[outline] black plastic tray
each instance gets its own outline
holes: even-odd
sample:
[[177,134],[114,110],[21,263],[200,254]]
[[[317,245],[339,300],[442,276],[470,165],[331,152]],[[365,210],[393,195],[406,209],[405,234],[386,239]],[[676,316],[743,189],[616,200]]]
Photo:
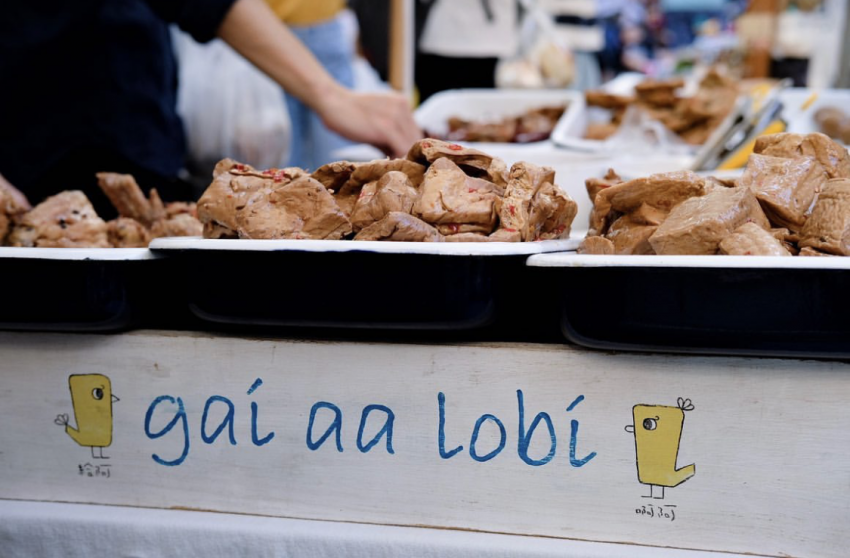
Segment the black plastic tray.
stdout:
[[849,359],[850,355],[850,258],[791,258],[712,256],[584,256],[572,254],[533,256],[528,264],[549,272],[550,280],[561,286],[561,322],[563,333],[572,343],[597,349],[757,356]]
[[13,330],[106,332],[127,329],[139,321],[148,307],[145,299],[150,288],[149,280],[160,272],[164,275],[165,262],[146,249],[114,249],[22,248],[2,247],[0,252],[0,292],[5,293],[0,304],[0,329]]
[[514,316],[516,307],[525,305],[539,289],[522,278],[534,272],[524,266],[529,254],[565,249],[572,241],[558,241],[523,244],[454,243],[434,244],[337,241],[255,241],[241,240],[163,239],[152,243],[152,250],[169,256],[188,286],[185,295],[192,313],[208,324],[272,327],[430,331],[464,331],[480,329],[495,324],[499,315]]

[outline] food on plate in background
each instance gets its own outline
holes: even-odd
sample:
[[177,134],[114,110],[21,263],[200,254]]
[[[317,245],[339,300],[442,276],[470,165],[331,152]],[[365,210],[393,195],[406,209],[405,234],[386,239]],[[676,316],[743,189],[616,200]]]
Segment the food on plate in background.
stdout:
[[[104,172],[97,175],[99,185],[125,221],[121,224],[111,225],[114,231],[129,232],[126,219],[132,219],[148,231],[150,239],[173,236],[201,236],[203,227],[197,219],[195,203],[186,202],[174,202],[163,204],[155,188],[150,191],[149,198],[145,198],[141,189],[131,175]],[[113,235],[113,247],[139,247],[142,239],[133,234],[127,236]]]
[[0,244],[2,244],[6,237],[12,229],[16,222],[20,220],[21,216],[32,208],[27,198],[0,175]]
[[585,182],[593,205],[588,234],[577,251],[584,254],[657,255],[744,255],[805,256],[850,255],[850,156],[846,149],[819,133],[805,135],[785,133],[759,138],[744,174],[734,181],[699,176],[688,171],[659,174],[624,182],[611,169],[603,179],[591,178]]
[[[199,236],[203,228],[195,216],[195,204],[186,202],[162,203],[155,189],[151,191],[150,199],[146,198],[132,176],[112,173],[98,173],[97,177],[100,185],[120,214],[119,218],[106,222],[100,218],[82,191],[65,191],[47,198],[32,209],[23,195],[6,183],[0,180],[0,239],[10,246],[23,247],[98,248],[119,247],[146,247],[152,238],[167,236]],[[9,232],[8,237],[3,229],[4,221]]]
[[676,92],[685,85],[682,79],[660,80],[647,79],[635,87],[634,96],[615,95],[602,91],[589,91],[585,93],[586,105],[608,110],[611,116],[609,122],[591,122],[585,132],[585,139],[604,140],[616,133],[629,109],[642,111],[690,144],[700,146],[733,110],[739,94],[739,88],[733,80],[715,68],[709,71],[700,83],[697,92],[691,97],[679,97]]
[[814,119],[821,132],[832,138],[840,141],[845,144],[850,144],[850,118],[842,109],[835,107],[825,107],[818,110],[814,115]]
[[518,242],[568,238],[577,209],[576,203],[555,184],[555,172],[550,168],[519,162],[509,170],[502,160],[477,150],[433,139],[424,139],[413,145],[406,159],[386,159],[362,163],[336,162],[321,167],[311,174],[298,168],[259,170],[226,158],[217,165],[212,183],[198,202],[198,214],[205,238],[293,239],[483,242],[497,241]]
[[[448,120],[449,131],[441,138],[450,141],[508,143],[528,143],[548,140],[557,123],[565,111],[567,106],[552,106],[531,109],[519,116],[506,117],[496,121],[466,120],[459,117],[453,117]],[[440,137],[436,134],[428,134],[432,137]]]
[[80,191],[64,191],[47,199],[22,216],[7,239],[9,245],[20,247],[41,247],[82,248],[86,247],[103,248],[110,247],[107,235],[107,225],[96,213],[85,194]]

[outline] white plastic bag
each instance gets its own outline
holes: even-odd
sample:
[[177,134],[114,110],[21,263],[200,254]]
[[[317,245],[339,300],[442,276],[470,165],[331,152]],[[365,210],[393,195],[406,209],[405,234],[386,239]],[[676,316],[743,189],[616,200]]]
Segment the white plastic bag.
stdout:
[[576,73],[574,54],[556,36],[553,19],[535,4],[534,0],[520,0],[526,11],[520,29],[519,49],[515,55],[501,59],[497,65],[496,74],[497,88],[565,88],[573,83]]
[[178,110],[183,120],[187,138],[189,159],[200,168],[210,168],[221,158],[230,157],[260,168],[282,167],[287,161],[291,139],[291,128],[282,88],[221,41],[216,40],[204,45],[198,43],[185,34],[174,31],[174,42],[179,64]]

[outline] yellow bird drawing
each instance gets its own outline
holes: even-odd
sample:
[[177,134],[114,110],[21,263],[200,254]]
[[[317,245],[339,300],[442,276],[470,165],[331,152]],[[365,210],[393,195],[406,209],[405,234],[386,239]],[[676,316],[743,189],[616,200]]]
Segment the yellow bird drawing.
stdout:
[[[690,400],[679,398],[678,407],[654,405],[634,405],[633,410],[633,424],[624,427],[627,432],[634,433],[635,441],[638,477],[639,483],[650,485],[650,498],[663,499],[665,488],[677,486],[695,475],[694,463],[677,470],[676,466],[685,413],[695,408]],[[661,496],[655,496],[654,487],[661,487]]]
[[[69,384],[77,429],[69,426],[69,417],[66,413],[58,415],[54,422],[59,425],[65,426],[65,431],[78,445],[91,447],[92,458],[108,459],[103,453],[103,448],[110,446],[112,442],[113,420],[112,404],[120,399],[112,394],[110,378],[100,374],[87,374],[83,375],[70,375]],[[95,448],[99,448],[99,456],[95,452]]]

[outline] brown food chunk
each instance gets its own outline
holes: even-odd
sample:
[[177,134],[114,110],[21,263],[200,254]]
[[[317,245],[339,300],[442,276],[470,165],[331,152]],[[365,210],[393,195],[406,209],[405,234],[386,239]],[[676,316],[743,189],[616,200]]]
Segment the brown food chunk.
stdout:
[[594,208],[591,214],[590,227],[592,234],[605,234],[608,226],[619,214],[630,213],[645,204],[667,213],[688,198],[705,195],[705,180],[689,170],[668,173],[656,174],[646,178],[640,178],[612,186],[602,190],[596,195]]
[[769,229],[769,223],[753,192],[746,188],[739,188],[716,190],[700,197],[694,197],[686,200],[674,208],[649,241],[658,255],[709,255],[716,254],[722,240],[746,222],[753,222],[765,229]]
[[213,173],[214,180],[201,197],[197,205],[198,220],[204,225],[204,238],[239,238],[237,215],[246,205],[249,199],[262,189],[267,195],[275,188],[288,184],[297,178],[306,176],[302,169],[292,168],[279,170],[257,171],[248,165],[240,164],[228,158],[218,163]]
[[589,236],[583,240],[577,249],[577,254],[602,255],[614,255],[614,245],[611,241],[604,237],[598,236]]
[[352,174],[357,169],[358,164],[346,161],[339,161],[326,164],[315,170],[310,176],[321,183],[330,190],[336,192],[348,181]]
[[417,189],[413,187],[408,176],[400,171],[390,171],[378,180],[368,183],[362,187],[360,194],[351,215],[351,221],[354,231],[358,231],[385,217],[388,213],[396,211],[410,213],[418,194]]
[[585,181],[586,189],[591,202],[595,202],[596,195],[601,190],[623,182],[622,178],[612,169],[609,168],[606,174],[603,178],[590,178]]
[[509,181],[503,198],[500,202],[498,212],[500,220],[500,228],[511,231],[520,231],[522,240],[529,240],[533,238],[525,235],[533,233],[528,226],[532,197],[545,182],[554,183],[555,177],[555,171],[549,167],[542,167],[524,162],[517,162],[511,168]]
[[779,256],[789,256],[793,255],[772,234],[754,223],[750,222],[741,226],[733,233],[722,240],[719,245],[721,254],[730,255]]
[[792,255],[796,255],[800,252],[797,244],[799,241],[799,233],[794,233],[785,228],[772,228],[770,231],[771,235],[779,241],[785,249],[787,249]]
[[443,239],[447,242],[498,242],[499,240],[492,235],[488,236],[480,233],[460,233],[447,236]]
[[500,228],[491,234],[489,237],[491,240],[499,242],[521,242],[522,240],[521,232],[518,230],[511,230]]
[[491,156],[478,150],[434,139],[423,139],[413,145],[406,158],[422,164],[433,163],[442,158],[446,158],[450,160],[471,176],[484,178],[502,188],[506,186],[508,178],[507,166],[502,160]]
[[147,247],[151,239],[150,233],[146,227],[134,219],[126,217],[121,217],[107,222],[107,234],[110,245],[117,248],[124,248]]
[[514,118],[509,118],[496,122],[475,122],[455,117],[449,119],[448,123],[449,127],[449,133],[445,136],[448,141],[492,142],[505,143],[513,142],[517,133],[518,123],[518,119]]
[[[496,225],[496,210],[495,205],[498,188],[488,181],[467,176],[454,162],[447,158],[441,158],[430,166],[420,189],[420,194],[413,208],[413,214],[430,224],[456,226],[456,232],[482,232],[489,234]],[[463,225],[473,225],[473,229],[460,230]]]
[[660,80],[647,79],[635,86],[635,92],[638,100],[644,103],[657,106],[672,106],[676,104],[678,100],[675,91],[685,86],[684,79],[680,79]]
[[827,253],[816,250],[810,247],[805,247],[799,252],[799,256],[806,257],[839,257],[834,254]]
[[1,174],[0,177],[0,212],[12,217],[19,216],[32,209],[32,207],[26,196],[5,179]]
[[433,227],[421,220],[409,214],[400,212],[391,212],[381,220],[365,228],[354,237],[354,241],[390,241],[413,242],[439,242],[444,240],[441,234]]
[[795,231],[801,230],[817,196],[829,179],[823,167],[812,157],[803,157],[796,159],[789,159],[755,154],[750,156],[746,170],[739,183],[743,187],[750,188],[756,195],[770,221],[779,226]]
[[83,191],[65,191],[54,196],[49,197],[30,211],[22,216],[19,223],[10,234],[8,241],[11,246],[36,247],[104,248],[109,246],[106,223],[98,216]]
[[831,138],[844,141],[844,132],[850,122],[845,114],[841,109],[834,107],[823,107],[814,114],[814,119],[822,132]]
[[610,94],[606,92],[598,90],[585,91],[585,100],[587,106],[593,106],[608,109],[623,109],[635,101],[634,97]]
[[165,205],[166,216],[170,218],[180,214],[188,214],[197,217],[197,205],[193,202],[170,202]]
[[302,177],[294,181],[270,190],[261,188],[248,198],[245,205],[236,215],[237,229],[240,238],[265,239],[319,239],[338,240],[351,231],[351,224],[339,208],[330,192],[319,182],[309,177]]
[[204,227],[198,219],[189,213],[179,213],[168,218],[156,221],[150,228],[151,238],[193,236],[202,236]]
[[151,190],[150,198],[146,198],[144,194],[132,175],[106,172],[96,173],[99,187],[107,196],[118,212],[120,216],[131,218],[149,227],[157,220],[164,218],[165,210],[161,200],[155,190]]
[[439,224],[434,226],[443,236],[449,236],[459,234],[489,234],[493,229],[485,225],[449,223],[451,224]]
[[421,185],[425,170],[425,166],[403,159],[384,159],[360,164],[345,183],[334,196],[341,210],[349,217],[353,211],[364,185],[378,180],[391,171],[403,172],[407,176],[413,187],[417,188]]
[[828,181],[819,197],[811,214],[801,232],[799,245],[801,249],[808,247],[827,253],[846,256],[850,255],[850,179],[834,179]]
[[584,138],[591,140],[604,141],[617,132],[619,128],[619,124],[611,123],[589,123],[585,130]]
[[537,191],[531,201],[529,217],[525,228],[522,232],[524,240],[545,240],[564,239],[569,237],[572,223],[577,213],[577,204],[562,189],[547,181]]
[[23,214],[30,210],[31,206],[25,196],[4,179],[0,174],[0,242],[1,244],[15,223],[19,221]]
[[828,136],[820,133],[806,134],[781,133],[758,138],[755,144],[754,153],[763,155],[786,158],[814,157],[826,170],[830,178],[850,178],[850,155],[845,148],[831,140]]
[[614,221],[605,237],[612,243],[613,253],[619,255],[653,255],[655,251],[649,242],[649,238],[658,230],[658,224],[650,225],[640,222],[640,218],[635,219],[634,214],[627,214]]

